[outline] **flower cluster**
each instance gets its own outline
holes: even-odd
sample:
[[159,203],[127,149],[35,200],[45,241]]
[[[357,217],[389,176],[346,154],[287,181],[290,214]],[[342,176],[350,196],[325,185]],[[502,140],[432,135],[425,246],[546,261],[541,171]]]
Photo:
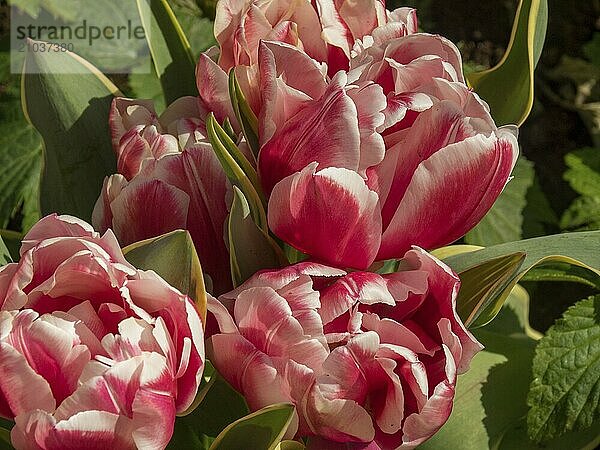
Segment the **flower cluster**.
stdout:
[[[432,436],[449,418],[457,379],[481,347],[455,313],[459,279],[450,269],[425,251],[453,243],[478,223],[502,191],[519,155],[515,126],[496,127],[485,102],[466,86],[459,51],[447,38],[418,31],[416,12],[408,7],[388,12],[384,0],[219,0],[214,31],[219,46],[201,54],[197,67],[198,96],[178,98],[159,116],[150,101],[116,98],[109,119],[118,172],[106,179],[93,213],[94,228],[70,216],[47,216],[30,231],[23,244],[20,262],[0,268],[0,416],[16,421],[11,437],[17,448],[85,448],[92,440],[101,447],[163,449],[172,435],[175,414],[190,407],[204,367],[204,335],[201,319],[191,300],[150,271],[137,270],[126,261],[119,246],[182,228],[189,230],[209,284],[208,357],[220,374],[244,395],[252,411],[277,402],[291,402],[297,408],[287,438],[308,438],[309,448],[413,448]],[[258,273],[233,290],[226,226],[233,196],[232,185],[215,152],[208,124],[213,115],[253,172],[257,197],[265,202],[268,227],[260,230],[271,241],[303,254],[304,262]],[[231,79],[240,88],[248,108],[242,113],[230,97]],[[374,272],[387,259],[397,259],[398,270],[385,275]],[[249,139],[240,113],[255,121],[256,137]]]

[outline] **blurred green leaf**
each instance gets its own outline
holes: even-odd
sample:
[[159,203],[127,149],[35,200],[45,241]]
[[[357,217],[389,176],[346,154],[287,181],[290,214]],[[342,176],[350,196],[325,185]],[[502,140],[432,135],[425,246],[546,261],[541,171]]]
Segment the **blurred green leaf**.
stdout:
[[467,77],[469,85],[490,105],[492,116],[499,125],[512,124],[521,125],[530,113],[533,104],[534,80],[534,70],[539,59],[545,38],[548,14],[547,0],[520,0],[513,26],[510,42],[502,60],[494,67],[486,71],[470,73]]
[[130,245],[124,248],[123,252],[127,260],[136,267],[145,270],[153,270],[163,278],[171,285],[194,300],[204,321],[206,317],[206,294],[203,276],[198,256],[189,232],[181,230],[176,230],[161,236],[141,241]]
[[294,411],[294,405],[282,403],[265,407],[238,420],[224,429],[215,440],[209,450],[240,450],[255,449],[274,450],[283,437],[293,417]]
[[[478,305],[473,316],[468,317],[471,327],[483,326],[492,319],[512,289],[526,272],[538,265],[552,263],[566,263],[588,269],[585,273],[594,284],[600,275],[600,252],[597,244],[600,238],[600,231],[590,231],[546,236],[497,245],[475,251],[466,252],[447,257],[443,260],[458,273],[462,281],[459,303],[468,304],[471,311],[471,305]],[[525,253],[525,258],[516,270],[510,274],[510,265],[504,266],[503,261],[510,262],[517,252]],[[503,275],[502,281],[496,277],[495,270],[499,270]],[[490,275],[486,281],[477,275],[480,270],[483,275]],[[498,257],[497,264],[498,268],[494,269],[494,262]]]
[[234,185],[234,197],[228,221],[228,230],[230,262],[234,287],[238,286],[260,270],[278,268],[283,266],[286,262],[282,251],[271,237],[257,226],[251,217],[249,204],[241,191]]
[[564,263],[556,263],[533,268],[523,276],[522,281],[561,281],[574,282],[589,286],[600,290],[600,277],[593,279],[589,276],[589,271],[581,267],[571,265]]
[[539,446],[527,437],[525,419],[528,408],[525,400],[532,377],[531,366],[536,342],[532,335],[536,338],[540,335],[530,329],[528,322],[529,299],[526,292],[519,287],[512,293],[496,319],[489,325],[475,331],[476,338],[485,345],[485,349],[473,358],[469,371],[458,377],[453,410],[449,420],[430,440],[418,447],[419,450],[455,449],[468,450],[492,449],[497,450],[565,450],[592,449],[600,441],[597,429],[584,433],[572,433]]
[[216,42],[213,31],[213,22],[208,18],[195,0],[177,0],[169,2],[190,44],[194,56],[194,60],[197,60],[201,52],[216,44]]
[[[0,187],[0,228],[6,228],[10,222],[13,227],[20,227],[26,232],[40,217],[39,192],[42,158],[42,140],[36,130],[26,121],[21,107],[20,92],[20,77],[10,73],[10,55],[8,51],[0,51]],[[8,42],[3,41],[0,46],[8,46]]]
[[10,253],[8,249],[4,243],[1,237],[0,238],[0,266],[12,262],[12,257],[11,259]]
[[[112,98],[120,92],[104,75],[86,61],[70,52],[33,52],[28,50],[24,72],[22,96],[25,113],[33,125],[40,133],[44,141],[44,169],[41,185],[41,209],[43,214],[53,213],[71,214],[89,222],[94,205],[100,193],[104,177],[116,172],[116,162],[112,148],[108,126],[108,114]],[[68,68],[77,73],[66,73]]]
[[564,213],[561,219],[561,228],[565,230],[590,230],[600,228],[600,149],[594,148],[585,148],[566,154],[565,161],[569,168],[564,174],[564,178],[576,192],[582,195],[574,201]]
[[475,245],[488,246],[522,239],[523,211],[527,203],[526,197],[528,190],[533,185],[534,175],[533,164],[524,158],[520,157],[513,171],[513,178],[507,185],[502,193],[480,223],[465,236],[465,243]]
[[533,362],[533,379],[527,401],[531,408],[527,420],[529,436],[537,442],[542,442],[574,430],[584,430],[600,419],[600,294],[580,301],[566,311],[564,315],[548,330],[547,335],[538,343]]
[[231,423],[250,413],[243,397],[238,393],[219,375],[215,373],[215,378],[199,406],[191,414],[176,418],[174,434],[167,448],[169,450],[191,449],[200,450],[208,450],[217,435]]
[[588,43],[584,45],[582,49],[585,55],[588,59],[592,63],[600,68],[600,32],[594,32],[592,39]]
[[194,57],[189,43],[174,13],[166,0],[150,0],[150,13],[144,6],[145,0],[137,0],[139,11],[156,71],[162,85],[166,103],[168,105],[178,98],[187,95],[197,95]]
[[147,68],[140,67],[139,70],[134,70],[129,76],[129,84],[132,92],[131,92],[130,97],[141,99],[149,99],[153,100],[156,112],[161,115],[165,108],[165,101],[160,81],[153,66],[149,71]]
[[43,10],[46,10],[56,18],[66,20],[72,20],[76,18],[80,5],[76,2],[69,2],[69,7],[65,7],[64,0],[10,0],[10,5],[20,9],[32,17],[37,18]]

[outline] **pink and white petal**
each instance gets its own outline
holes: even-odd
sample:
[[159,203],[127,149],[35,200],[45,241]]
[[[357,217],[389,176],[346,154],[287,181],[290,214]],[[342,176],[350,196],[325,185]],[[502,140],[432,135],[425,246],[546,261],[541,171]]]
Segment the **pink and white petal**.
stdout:
[[393,306],[397,303],[394,298],[387,289],[386,281],[378,274],[366,272],[353,272],[337,280],[332,284],[321,291],[321,307],[319,312],[325,325],[349,311],[358,303],[369,305],[376,303],[380,303]]
[[19,268],[18,263],[10,263],[0,267],[0,310],[9,309],[4,307],[5,302],[10,288],[13,283],[13,280]]
[[234,53],[233,48],[235,36],[239,34],[238,29],[241,25],[242,17],[246,12],[251,2],[248,0],[222,0],[216,9],[216,13],[214,27],[214,34],[221,50],[220,53],[219,64],[224,70],[228,70],[236,64],[233,57]]
[[258,350],[272,357],[284,356],[314,369],[318,369],[327,356],[328,350],[323,341],[306,336],[301,325],[292,315],[292,311],[285,299],[278,295],[272,288],[251,288],[239,294],[234,307],[234,314],[241,334],[256,346]]
[[111,204],[111,209],[113,213],[113,228],[123,246],[135,242],[160,235],[173,230],[186,228],[190,199],[186,193],[158,179],[150,180],[137,179],[125,188],[120,195]]
[[92,215],[92,222],[95,228],[101,232],[104,232],[112,227],[113,214],[110,205],[121,193],[124,188],[129,184],[127,180],[122,174],[114,174],[104,179],[102,190],[100,196],[95,205]]
[[12,323],[17,314],[29,316],[29,321],[38,315],[31,311],[24,311],[19,313],[2,311],[0,315],[0,323],[3,335],[0,344],[0,416],[11,419],[20,414],[39,408],[52,412],[56,406],[54,395],[48,382],[32,368],[23,354],[7,342],[4,334],[12,328]]
[[44,240],[57,237],[87,237],[96,239],[100,236],[90,225],[82,220],[72,216],[66,215],[58,215],[54,213],[41,219],[34,225],[24,238],[20,250],[20,256],[23,258],[24,254]]
[[322,38],[331,46],[339,48],[348,60],[350,57],[350,51],[353,45],[353,38],[352,33],[338,11],[334,0],[317,0],[316,4],[322,26]]
[[315,161],[319,163],[320,168],[335,167],[358,170],[360,158],[360,137],[356,107],[344,89],[346,78],[344,73],[340,72],[332,81],[324,95],[318,100],[313,101],[308,104],[286,122],[261,149],[259,156],[259,171],[265,192],[270,193],[277,182],[298,171]]
[[308,426],[314,434],[336,441],[347,442],[368,442],[373,440],[375,433],[373,422],[368,412],[354,400],[343,398],[330,398],[321,392],[321,385],[316,384],[309,392],[306,407],[306,418]]
[[216,119],[222,124],[227,117],[236,130],[240,130],[229,98],[228,77],[227,73],[212,60],[206,53],[201,53],[196,69],[196,77],[199,96],[203,104],[204,109],[214,113]]
[[152,100],[129,99],[129,98],[118,97],[113,100],[109,114],[109,126],[111,133],[113,148],[117,154],[121,137],[129,130],[137,126],[143,126],[152,125],[157,123],[157,116]]
[[381,86],[374,84],[368,84],[354,89],[349,88],[347,92],[352,99],[356,106],[358,114],[358,121],[360,136],[360,158],[358,171],[364,177],[366,173],[366,169],[379,163],[383,160],[385,152],[385,145],[383,137],[376,131],[384,125],[385,117],[383,112],[387,106],[386,96],[383,93]]
[[515,155],[519,151],[515,136],[507,135],[500,139],[493,135],[489,137],[478,135],[446,147],[432,155],[418,166],[388,226],[384,231],[378,259],[386,259],[398,257],[412,245],[418,245],[425,248],[436,248],[450,243],[462,236],[479,222],[503,190],[513,168]]
[[381,220],[378,197],[376,193],[368,189],[363,179],[355,172],[347,169],[330,167],[316,172],[317,163],[309,165],[300,172],[286,178],[276,185],[269,200],[268,219],[270,227],[276,235],[291,245],[314,258],[339,267],[351,267],[365,270],[373,261],[380,244]]
[[434,389],[433,393],[419,412],[409,415],[405,420],[403,427],[403,437],[402,435],[403,446],[407,446],[407,448],[413,448],[425,441],[435,434],[448,419],[451,413],[453,404],[455,389],[455,378],[451,378],[453,373],[455,375],[454,361],[448,348],[444,346],[444,351],[446,355],[446,371],[450,378],[439,383]]
[[177,99],[170,104],[160,116],[159,120],[165,130],[169,130],[169,134],[177,135],[172,132],[172,124],[184,119],[197,119],[202,120],[207,116],[207,111],[198,97],[190,96],[185,96]]
[[[413,265],[418,260],[421,269],[430,273],[429,282],[429,295],[423,309],[427,309],[427,314],[433,313],[442,318],[450,320],[450,328],[453,336],[457,337],[460,341],[461,351],[459,356],[454,348],[450,347],[459,358],[455,358],[458,374],[466,372],[472,359],[483,347],[477,340],[466,328],[456,311],[456,299],[460,284],[455,273],[446,265],[420,248],[415,248],[406,254],[408,260],[414,260]],[[452,347],[454,339],[441,331],[438,322],[437,326],[444,345]]]

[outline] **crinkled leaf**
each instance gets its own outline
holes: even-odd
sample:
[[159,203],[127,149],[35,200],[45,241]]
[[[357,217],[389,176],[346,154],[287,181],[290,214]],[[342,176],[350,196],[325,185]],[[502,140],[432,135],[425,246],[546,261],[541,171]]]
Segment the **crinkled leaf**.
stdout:
[[499,125],[510,124],[522,124],[530,113],[533,103],[534,81],[534,69],[539,59],[545,38],[548,14],[547,0],[520,0],[513,26],[510,42],[502,60],[494,67],[488,70],[480,72],[473,72],[467,75],[468,82],[481,97],[487,101],[490,106],[492,115]]
[[249,204],[241,191],[234,185],[234,197],[229,217],[228,226],[229,248],[231,269],[234,286],[238,286],[260,270],[277,268],[285,265],[285,257],[282,251],[271,237],[257,226],[251,217]]
[[137,0],[138,8],[156,71],[161,82],[167,105],[180,97],[188,95],[197,95],[195,75],[195,62],[190,45],[174,13],[166,0],[150,0],[150,10],[144,6],[145,0]]
[[529,436],[536,441],[540,442],[560,436],[569,431],[590,428],[594,422],[600,421],[600,294],[580,301],[566,311],[564,315],[548,330],[547,334],[538,344],[533,362],[533,379],[527,401],[531,408],[527,420]]
[[[463,278],[463,273],[469,273],[469,279],[464,279],[462,284],[461,291],[465,302],[476,303],[468,299],[471,290],[476,294],[485,289],[482,296],[476,301],[480,308],[470,322],[472,327],[482,326],[492,319],[512,288],[516,285],[523,275],[533,268],[545,263],[566,263],[587,269],[586,275],[594,284],[600,275],[600,231],[590,231],[547,236],[497,245],[471,252],[467,252],[447,257],[443,260]],[[517,270],[500,283],[494,276],[489,278],[489,282],[485,283],[476,276],[477,272],[481,267],[485,268],[489,261],[502,257],[509,257],[517,252],[525,253],[525,258]]]
[[44,169],[41,185],[41,210],[44,215],[54,212],[73,215],[90,222],[93,207],[100,193],[104,178],[116,171],[116,161],[112,148],[108,126],[108,114],[112,99],[120,92],[103,74],[85,60],[70,52],[35,52],[28,50],[24,69],[22,97],[26,116],[42,136],[44,143]]
[[533,185],[534,175],[533,164],[522,156],[518,161],[513,172],[513,178],[507,185],[502,193],[480,223],[465,236],[465,242],[475,245],[488,246],[522,239],[523,211],[527,203],[526,197],[528,190]]
[[421,450],[455,449],[468,450],[494,449],[499,450],[568,450],[591,449],[599,442],[599,432],[572,433],[538,446],[527,437],[524,420],[528,408],[525,400],[532,377],[531,366],[536,341],[530,336],[537,338],[539,334],[530,328],[528,322],[528,296],[523,289],[518,288],[512,293],[496,319],[489,325],[475,331],[475,336],[487,347],[471,361],[470,371],[458,377],[453,410],[449,420],[430,440],[417,448]]
[[584,148],[565,155],[565,162],[569,168],[564,174],[565,179],[575,191],[581,195],[568,208],[561,219],[561,228],[567,230],[591,230],[600,228],[600,151],[596,148]]
[[271,450],[275,449],[283,437],[293,417],[294,411],[294,406],[286,403],[282,403],[265,407],[240,419],[226,427],[219,435],[211,445],[210,450],[237,450],[258,449]]
[[173,286],[194,300],[202,317],[206,319],[206,294],[203,276],[198,256],[189,232],[181,230],[176,230],[161,236],[145,240],[130,245],[122,249],[127,260],[136,267],[145,270],[153,270]]
[[217,43],[213,32],[213,23],[209,18],[205,17],[203,12],[196,1],[182,1],[169,2],[172,8],[190,45],[195,61],[199,57],[200,53]]

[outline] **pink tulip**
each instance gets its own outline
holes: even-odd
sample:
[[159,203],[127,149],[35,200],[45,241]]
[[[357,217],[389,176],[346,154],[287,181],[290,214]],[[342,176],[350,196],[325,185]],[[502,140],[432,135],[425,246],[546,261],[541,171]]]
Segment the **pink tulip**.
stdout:
[[224,238],[224,227],[228,212],[226,199],[230,185],[207,138],[204,122],[207,112],[200,98],[184,97],[171,104],[159,119],[149,102],[117,98],[114,102],[110,119],[119,165],[119,173],[107,178],[93,212],[93,223],[102,232],[112,228],[122,245],[161,235],[177,229],[189,229],[199,255],[203,268],[210,278],[214,292],[221,293],[231,288],[229,257]]
[[186,410],[192,403],[200,382],[204,365],[204,350],[202,322],[191,300],[170,286],[154,272],[137,270],[126,261],[112,232],[101,235],[84,222],[72,217],[51,215],[44,218],[33,227],[23,241],[20,261],[0,267],[0,416],[16,421],[10,437],[17,449],[40,449],[87,448],[93,445],[118,449],[146,448],[163,449],[172,436],[175,414]]
[[496,127],[484,102],[464,84],[459,53],[452,43],[440,37],[426,34],[410,34],[377,45],[373,38],[356,48],[349,72],[340,71],[330,79],[320,64],[296,48],[283,43],[263,42],[259,50],[259,67],[262,104],[259,116],[259,138],[261,145],[258,161],[258,170],[265,192],[270,196],[268,215],[270,228],[278,237],[299,250],[327,264],[364,270],[375,261],[401,257],[413,244],[430,249],[449,244],[462,236],[481,220],[504,188],[516,161],[518,150],[515,127]]
[[457,375],[466,371],[472,358],[482,347],[466,329],[456,314],[456,297],[460,283],[456,275],[446,266],[419,248],[407,252],[397,273],[382,275],[366,272],[348,273],[314,263],[302,263],[279,270],[259,272],[235,290],[209,302],[209,310],[218,321],[220,332],[210,337],[208,343],[209,358],[224,378],[245,396],[251,409],[255,410],[275,402],[293,402],[296,406],[296,420],[288,432],[290,436],[315,436],[315,441],[324,444],[312,448],[338,448],[337,443],[364,443],[355,448],[413,448],[434,434],[447,420],[451,412]]

